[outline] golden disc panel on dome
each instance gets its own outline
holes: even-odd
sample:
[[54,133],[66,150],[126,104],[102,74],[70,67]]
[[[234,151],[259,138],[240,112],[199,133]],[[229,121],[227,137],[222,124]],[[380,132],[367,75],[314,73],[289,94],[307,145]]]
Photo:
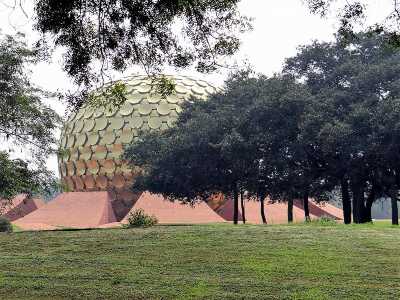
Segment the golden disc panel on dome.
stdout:
[[83,108],[81,108],[76,115],[75,119],[78,120],[82,119],[85,112],[85,109]]
[[197,95],[195,96],[199,95],[203,95],[204,93],[204,89],[200,87],[196,86],[192,86],[194,87],[191,87],[191,91],[195,94]]
[[94,147],[93,152],[94,150],[93,157],[93,158],[98,160],[105,159],[107,157],[108,151],[107,147],[103,145],[98,145]]
[[114,143],[116,139],[116,135],[115,132],[111,131],[108,131],[104,133],[104,134],[101,138],[101,144],[104,145],[110,145]]
[[83,117],[84,119],[88,119],[92,117],[94,113],[94,108],[92,107],[86,107],[85,110]]
[[125,179],[122,175],[118,175],[118,174],[113,177],[112,182],[113,186],[117,187],[118,188],[123,188],[126,182],[125,183]]
[[87,168],[90,173],[94,175],[98,174],[99,170],[99,164],[97,160],[91,160],[86,162]]
[[109,120],[111,121],[110,125],[110,129],[113,130],[118,130],[122,128],[124,126],[125,120],[124,118],[116,117],[113,118]]
[[96,107],[96,108],[93,115],[95,117],[93,118],[98,118],[104,115],[105,110],[104,106],[99,106],[101,107]]
[[94,179],[92,175],[86,175],[88,176],[84,176],[83,179],[85,185],[88,190],[93,190],[96,186],[95,180]]
[[76,140],[75,145],[77,146],[81,146],[85,145],[86,141],[87,141],[87,137],[85,133],[81,133],[76,136]]
[[102,190],[106,189],[108,185],[108,181],[107,177],[103,175],[98,175],[100,176],[97,176],[95,180],[96,182],[96,186]]
[[67,141],[67,147],[70,148],[74,147],[75,141],[75,136],[73,135],[69,135]]
[[79,148],[80,155],[80,159],[81,159],[85,161],[87,161],[91,159],[92,155],[92,150],[90,146],[86,146],[86,147]]
[[127,130],[123,130],[120,136],[120,142],[123,143],[127,144],[132,142],[133,138],[134,138],[134,134],[132,130],[126,129]]
[[76,171],[77,169],[76,174],[80,176],[87,174],[86,173],[86,164],[84,160],[78,160],[78,162],[77,160],[75,164],[76,166]]
[[93,130],[95,126],[95,120],[91,119],[87,120],[85,120],[84,123],[83,131],[85,132],[89,132]]
[[144,85],[139,85],[136,89],[139,93],[144,94],[145,94],[149,93],[152,89],[153,88],[149,85],[148,84]]
[[190,91],[188,88],[187,88],[183,86],[178,86],[178,84],[175,88],[175,92],[179,94],[185,94],[185,95],[191,92]]
[[77,161],[79,158],[79,153],[78,148],[73,148],[69,150],[69,159],[73,161]]
[[172,94],[167,96],[167,101],[170,103],[175,104],[181,101],[181,97],[180,99],[176,94]]
[[140,103],[143,99],[144,96],[143,95],[138,93],[133,93],[135,94],[128,95],[127,98],[127,102],[131,103],[132,104],[136,104]]
[[104,174],[111,174],[115,172],[116,165],[115,164],[114,160],[110,159],[106,160],[102,160],[100,161],[101,167],[101,173]]
[[139,106],[138,110],[141,115],[146,115],[150,114],[152,110],[152,106],[147,102],[142,102]]
[[160,102],[163,98],[161,95],[155,94],[149,94],[147,98],[145,99],[150,103],[155,104]]
[[115,144],[113,145],[107,146],[108,152],[107,159],[111,159],[112,158],[116,160],[120,159],[121,154],[122,156],[123,150],[123,145],[121,144]]
[[99,118],[95,120],[95,130],[100,131],[100,130],[104,130],[107,127],[108,123],[108,119],[103,117],[101,118]]
[[140,117],[136,117],[134,116],[128,119],[128,126],[131,128],[140,128],[143,124],[143,119]]
[[169,114],[171,110],[170,111],[170,106],[169,104],[165,102],[161,102],[157,107],[157,112],[161,115],[167,115]]
[[134,108],[133,107],[131,103],[125,102],[127,103],[125,103],[121,106],[119,110],[119,114],[122,116],[126,116],[130,115],[133,111]]
[[148,120],[148,124],[151,129],[157,129],[161,127],[162,121],[159,117],[150,117]]
[[82,130],[84,126],[84,124],[83,120],[77,120],[74,125],[74,129],[73,132],[78,133],[80,133]]
[[87,145],[89,145],[93,146],[99,143],[100,137],[98,133],[95,132],[88,135]]

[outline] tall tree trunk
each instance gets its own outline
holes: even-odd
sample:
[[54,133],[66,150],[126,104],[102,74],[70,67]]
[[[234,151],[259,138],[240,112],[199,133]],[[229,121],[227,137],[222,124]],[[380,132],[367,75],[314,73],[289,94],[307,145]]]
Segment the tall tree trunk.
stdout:
[[309,208],[309,193],[307,189],[304,193],[303,198],[303,205],[305,217],[305,221],[307,222],[311,221],[310,217]]
[[263,225],[264,224],[267,224],[267,222],[265,214],[265,204],[264,206],[265,200],[265,193],[261,193],[259,196],[260,207],[260,211]]
[[233,188],[234,204],[234,208],[233,221],[235,225],[238,224],[238,211],[239,209],[238,204],[239,200],[238,202],[239,195],[238,197],[238,191],[237,184],[235,183]]
[[375,202],[376,194],[376,187],[377,186],[373,185],[369,194],[366,201],[365,210],[365,217],[364,221],[367,222],[372,222],[372,207],[374,200]]
[[355,180],[351,182],[351,184],[353,195],[353,215],[354,223],[362,223],[366,222],[366,209],[364,203],[364,185],[362,181]]
[[247,223],[246,222],[245,211],[244,196],[244,191],[241,191],[240,194],[241,205],[242,217],[243,224]]
[[348,180],[344,177],[342,177],[341,182],[342,205],[343,207],[343,215],[344,223],[346,224],[350,224],[351,222],[351,201],[349,191],[349,187]]
[[398,205],[397,201],[397,196],[392,196],[391,199],[392,218],[392,225],[399,225]]
[[289,196],[288,203],[288,223],[292,223],[293,221],[293,199],[290,197]]

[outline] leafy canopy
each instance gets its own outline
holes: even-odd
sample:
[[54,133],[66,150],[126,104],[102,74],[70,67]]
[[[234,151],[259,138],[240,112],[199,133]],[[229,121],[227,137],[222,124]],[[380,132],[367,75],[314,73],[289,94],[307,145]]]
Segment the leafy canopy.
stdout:
[[60,117],[48,106],[43,103],[44,98],[49,97],[47,93],[32,85],[27,70],[28,65],[34,63],[39,59],[41,54],[38,49],[29,49],[23,41],[23,35],[14,36],[0,36],[0,137],[5,143],[5,147],[11,152],[20,149],[29,158],[26,162],[19,160],[11,160],[7,153],[1,152],[1,160],[0,175],[1,179],[0,198],[8,198],[18,193],[37,190],[39,185],[43,186],[51,176],[45,167],[45,161],[48,155],[54,151],[55,138],[54,131],[60,123]]
[[[49,37],[55,44],[66,48],[64,67],[68,74],[75,78],[77,83],[89,85],[93,82],[104,80],[104,75],[110,70],[124,71],[130,65],[141,65],[149,73],[159,72],[164,66],[168,65],[178,68],[185,68],[194,64],[198,71],[205,72],[213,71],[220,66],[224,57],[234,54],[239,48],[238,34],[250,28],[249,19],[240,15],[237,6],[239,0],[136,0],[132,1],[118,0],[40,0],[35,2],[36,29],[44,34],[44,41]],[[100,62],[100,70],[95,67],[95,62]]]

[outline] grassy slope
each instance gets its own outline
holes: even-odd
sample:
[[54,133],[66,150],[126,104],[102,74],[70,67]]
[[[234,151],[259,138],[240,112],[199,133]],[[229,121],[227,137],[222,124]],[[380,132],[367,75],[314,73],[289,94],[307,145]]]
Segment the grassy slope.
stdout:
[[125,230],[121,229],[76,231],[38,232],[24,232],[0,235],[0,299],[22,298],[27,299],[90,298],[123,299],[263,299],[398,299],[400,295],[400,230],[383,224],[359,226],[331,225],[327,226],[307,225],[275,226],[225,225],[185,226],[163,226],[142,230]]

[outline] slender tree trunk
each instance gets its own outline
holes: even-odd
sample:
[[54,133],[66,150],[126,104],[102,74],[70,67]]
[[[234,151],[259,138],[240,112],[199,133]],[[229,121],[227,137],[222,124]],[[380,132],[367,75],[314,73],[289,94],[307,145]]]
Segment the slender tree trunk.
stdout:
[[263,193],[261,193],[259,197],[261,198],[259,199],[260,205],[260,210],[262,221],[263,224],[267,224],[267,222],[265,214],[265,204],[264,206],[265,200],[265,194]]
[[244,192],[242,191],[241,190],[240,195],[241,204],[242,218],[243,224],[247,223],[246,222],[245,211],[244,196]]
[[367,222],[372,222],[372,207],[374,200],[375,202],[376,194],[376,189],[374,185],[371,190],[369,195],[368,195],[365,207],[365,217],[364,221]]
[[350,224],[351,222],[351,201],[349,191],[349,186],[348,181],[347,179],[343,177],[341,180],[341,191],[342,197],[343,215],[344,223],[346,224]]
[[398,205],[397,201],[398,201],[396,196],[392,196],[391,199],[392,218],[392,225],[399,225]]
[[288,223],[292,223],[293,221],[293,199],[290,197],[288,200]]
[[237,184],[235,183],[233,188],[234,204],[234,208],[233,221],[235,225],[238,224],[238,209],[239,211],[238,202],[239,202],[238,199],[239,198],[238,193]]
[[360,181],[354,181],[350,184],[352,185],[353,199],[353,215],[354,223],[362,223],[366,222],[366,218],[365,214],[366,210],[364,203],[364,186],[362,182]]
[[305,222],[307,222],[311,221],[310,217],[309,208],[309,193],[307,189],[304,193],[303,198],[303,205],[305,217]]

